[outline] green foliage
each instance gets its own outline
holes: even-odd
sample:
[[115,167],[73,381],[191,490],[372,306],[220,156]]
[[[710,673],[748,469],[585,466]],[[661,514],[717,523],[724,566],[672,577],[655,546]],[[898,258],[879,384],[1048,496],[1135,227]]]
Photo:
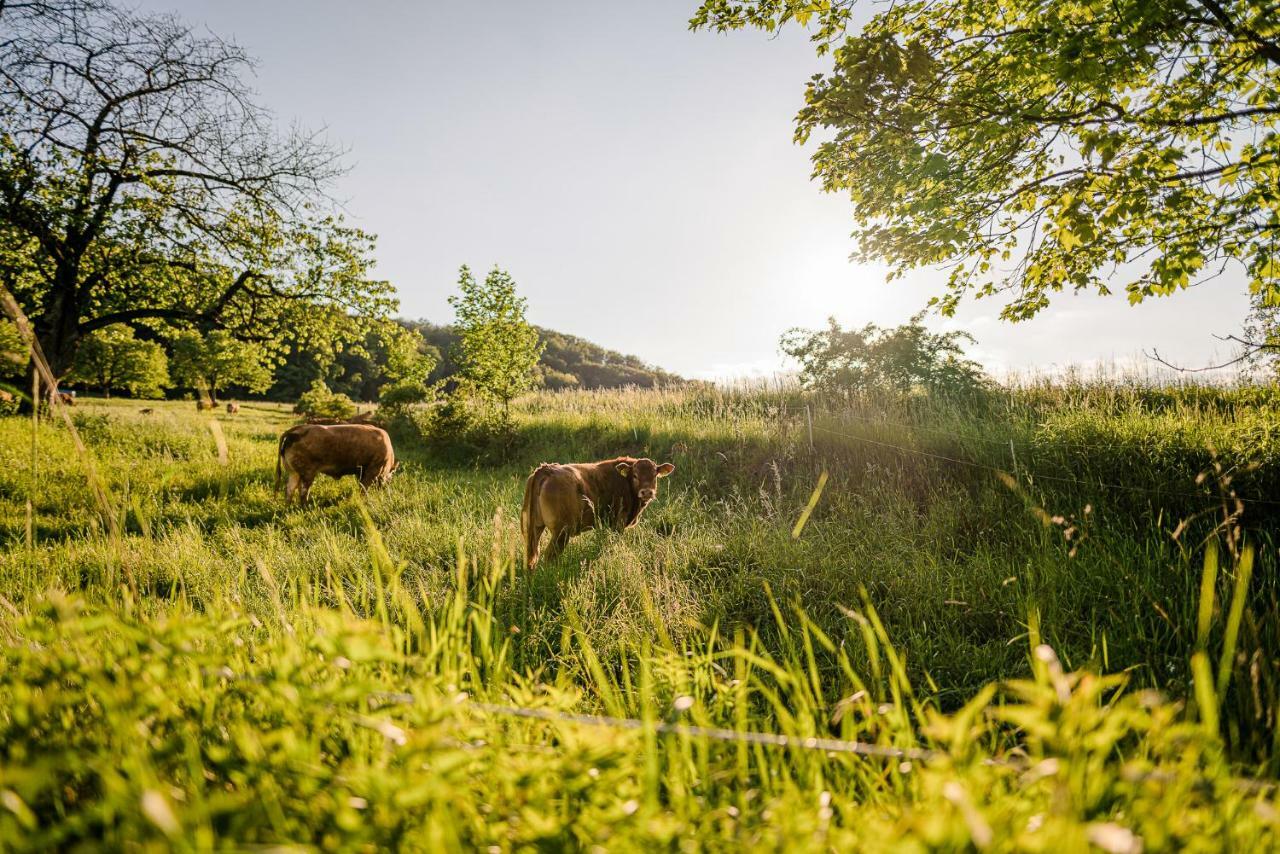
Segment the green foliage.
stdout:
[[431,348],[417,330],[407,328],[396,323],[386,322],[379,327],[379,334],[384,360],[384,376],[390,383],[416,383],[423,386],[438,362],[438,352]]
[[27,363],[26,346],[16,324],[6,317],[0,317],[0,376],[9,376],[14,371]]
[[176,334],[172,341],[173,354],[172,367],[174,378],[177,382],[202,394],[207,394],[211,402],[216,402],[218,392],[229,387],[240,387],[251,393],[261,393],[271,385],[272,371],[268,366],[268,355],[266,349],[258,343],[238,340],[225,330],[214,330],[204,335],[191,329]]
[[1035,315],[1059,290],[1110,292],[1117,276],[1131,303],[1179,291],[1234,261],[1247,272],[1252,292],[1280,296],[1280,203],[1274,170],[1280,157],[1280,46],[1273,5],[1262,0],[1151,2],[1147,0],[1051,0],[1039,3],[975,0],[891,4],[875,12],[860,30],[852,27],[850,0],[813,4],[799,0],[705,0],[690,25],[721,31],[755,26],[771,32],[792,22],[811,27],[821,53],[832,47],[833,69],[810,80],[796,126],[797,141],[821,138],[813,158],[815,176],[827,191],[848,194],[853,201],[859,257],[888,262],[896,275],[916,266],[952,265],[947,292],[934,301],[949,313],[966,294],[1008,296],[1003,315],[1015,320]]
[[437,349],[424,341],[418,332],[399,321],[345,317],[331,332],[322,334],[320,340],[293,338],[284,354],[268,397],[275,400],[295,400],[317,380],[322,380],[332,389],[358,400],[369,401],[378,400],[385,386],[403,379],[426,380],[441,357]]
[[904,393],[919,389],[932,393],[971,395],[985,387],[986,379],[977,363],[965,357],[962,345],[975,342],[972,337],[962,332],[931,333],[923,325],[919,315],[909,323],[887,330],[870,323],[859,330],[845,330],[831,317],[827,328],[820,330],[793,329],[782,337],[782,352],[801,363],[800,379],[806,387],[829,393],[867,392],[882,391]]
[[461,377],[479,397],[502,403],[504,414],[513,398],[535,387],[538,379],[536,368],[544,347],[539,341],[537,331],[525,319],[526,300],[516,294],[515,283],[509,274],[496,267],[479,283],[465,264],[459,271],[459,293],[449,298],[450,305],[454,308],[459,339],[454,358],[459,367]]
[[316,380],[308,391],[300,397],[295,407],[296,412],[315,418],[348,419],[356,413],[356,406],[347,396],[331,391],[322,380]]
[[420,380],[403,380],[384,386],[379,401],[381,406],[391,409],[406,409],[418,404],[425,403],[432,395],[432,388]]
[[162,347],[157,342],[138,340],[130,327],[118,324],[98,330],[87,337],[78,349],[75,365],[68,377],[70,381],[96,387],[109,397],[113,390],[125,390],[133,397],[160,398],[170,383],[168,360]]

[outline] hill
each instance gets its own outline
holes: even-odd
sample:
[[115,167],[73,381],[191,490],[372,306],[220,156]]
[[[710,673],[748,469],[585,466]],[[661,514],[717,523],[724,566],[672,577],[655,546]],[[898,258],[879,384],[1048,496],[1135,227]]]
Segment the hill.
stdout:
[[[653,388],[685,382],[682,377],[646,363],[638,357],[613,351],[585,339],[541,327],[535,327],[545,347],[541,362],[545,386],[553,390],[571,388],[596,389],[628,387]],[[420,321],[401,321],[406,327],[417,330],[440,354],[440,360],[432,379],[446,379],[457,372],[457,367],[449,356],[458,337],[451,327]]]

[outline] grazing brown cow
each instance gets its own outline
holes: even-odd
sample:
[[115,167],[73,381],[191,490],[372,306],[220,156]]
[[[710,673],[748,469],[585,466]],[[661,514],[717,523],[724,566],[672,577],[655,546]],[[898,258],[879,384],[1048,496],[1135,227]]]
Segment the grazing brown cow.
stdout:
[[63,392],[57,392],[57,398],[59,403],[66,406],[75,406],[76,402],[75,396],[73,393]]
[[544,557],[550,561],[562,550],[572,536],[598,524],[608,524],[616,530],[623,530],[634,525],[645,508],[657,495],[657,480],[674,472],[672,463],[656,464],[652,459],[619,458],[588,464],[542,464],[528,477],[520,522],[526,543],[526,566],[531,569],[538,563],[540,539],[544,530],[550,530],[550,541]]
[[305,505],[314,478],[321,473],[337,478],[354,474],[363,488],[387,482],[397,467],[390,438],[383,429],[370,425],[330,425],[302,424],[291,428],[282,434],[279,445],[275,483],[279,486],[282,469],[288,476],[285,491],[286,504],[298,493],[298,504]]
[[240,405],[235,402],[228,402],[226,405],[226,410],[228,414],[238,414],[240,411]]

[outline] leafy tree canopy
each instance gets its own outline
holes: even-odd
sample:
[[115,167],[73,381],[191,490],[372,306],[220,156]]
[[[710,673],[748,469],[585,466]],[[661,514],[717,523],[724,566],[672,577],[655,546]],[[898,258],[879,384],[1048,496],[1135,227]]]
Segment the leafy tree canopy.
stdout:
[[425,384],[438,362],[438,351],[429,345],[418,330],[409,328],[396,323],[386,322],[379,327],[377,335],[381,350],[384,376],[389,382],[402,383]]
[[931,333],[921,323],[922,317],[918,315],[909,323],[888,330],[869,323],[860,329],[843,330],[834,318],[829,319],[827,328],[818,330],[792,329],[781,340],[781,351],[801,363],[800,379],[806,387],[829,393],[843,394],[853,391],[886,391],[902,393],[920,389],[931,392],[970,393],[981,389],[986,380],[978,364],[965,356],[963,345],[975,343],[972,337],[963,332]]
[[185,25],[173,16],[139,13],[102,0],[44,0],[38,3],[0,3],[0,282],[17,296],[57,376],[69,370],[82,337],[120,322],[155,338],[163,326],[224,330],[236,337],[277,348],[285,336],[331,337],[337,317],[387,315],[395,306],[388,284],[369,278],[373,237],[327,213],[324,189],[340,169],[335,153],[313,135],[276,132],[272,117],[258,105],[245,81],[253,62],[237,45]]
[[68,379],[96,387],[109,396],[114,390],[124,390],[136,397],[159,398],[170,383],[167,356],[158,342],[136,339],[133,329],[120,323],[100,329],[86,336],[79,347],[74,367]]
[[543,349],[536,330],[525,319],[526,300],[516,294],[515,283],[509,274],[496,267],[482,281],[477,281],[465,264],[459,271],[459,293],[449,298],[450,305],[454,308],[459,339],[454,356],[463,379],[479,394],[502,404],[504,408],[518,395],[536,386],[538,361]]
[[267,349],[259,343],[238,340],[225,330],[215,330],[205,335],[189,330],[181,332],[174,337],[172,366],[174,378],[183,385],[207,396],[210,403],[217,404],[217,392],[231,386],[241,387],[252,393],[258,393],[268,390],[274,374],[268,365],[269,357]]
[[947,290],[934,302],[949,313],[966,294],[1003,297],[1005,318],[1030,318],[1062,290],[1109,292],[1118,280],[1132,302],[1176,292],[1236,261],[1247,271],[1251,289],[1273,301],[1280,297],[1280,14],[1270,0],[919,0],[881,5],[859,31],[852,31],[854,3],[799,0],[704,0],[690,24],[719,31],[755,26],[770,31],[792,23],[809,27],[820,54],[830,51],[834,68],[810,80],[796,126],[797,141],[820,140],[813,158],[814,174],[827,191],[847,193],[853,204],[859,258],[889,261],[896,274],[921,265],[951,266]]

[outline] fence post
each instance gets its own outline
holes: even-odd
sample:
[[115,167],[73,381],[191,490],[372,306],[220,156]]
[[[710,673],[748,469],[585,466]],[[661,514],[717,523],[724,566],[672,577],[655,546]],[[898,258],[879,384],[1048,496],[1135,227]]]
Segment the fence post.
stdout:
[[806,402],[805,406],[808,440],[809,447],[811,454],[814,452],[813,433],[813,427],[811,409],[810,404]]
[[1013,475],[1015,479],[1018,477],[1018,464],[1014,442],[1015,441],[1011,438],[1009,442],[1013,471]]

